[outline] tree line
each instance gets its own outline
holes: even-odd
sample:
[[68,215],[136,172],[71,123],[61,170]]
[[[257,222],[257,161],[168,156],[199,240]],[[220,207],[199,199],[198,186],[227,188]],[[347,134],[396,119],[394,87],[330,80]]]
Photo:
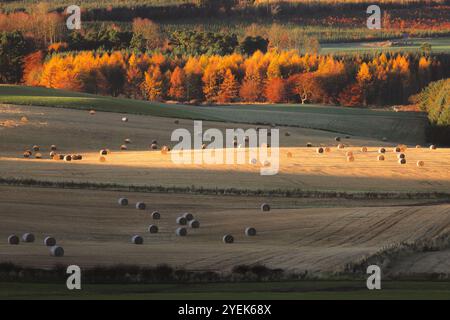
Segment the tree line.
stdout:
[[301,55],[294,51],[283,51],[270,50],[265,53],[258,51],[249,56],[235,53],[229,55],[167,56],[160,53],[152,54],[117,51],[109,53],[98,53],[91,51],[72,53],[54,54],[46,59],[44,52],[35,52],[24,59],[23,83],[27,85],[73,90],[97,94],[128,97],[153,101],[165,101],[170,100],[186,103],[231,103],[235,102],[256,103],[286,103],[291,102],[328,104],[350,106],[390,105],[407,103],[410,96],[417,93],[432,81],[449,77],[450,60],[448,55],[432,56],[413,54],[381,54],[362,56],[327,56],[312,54]]

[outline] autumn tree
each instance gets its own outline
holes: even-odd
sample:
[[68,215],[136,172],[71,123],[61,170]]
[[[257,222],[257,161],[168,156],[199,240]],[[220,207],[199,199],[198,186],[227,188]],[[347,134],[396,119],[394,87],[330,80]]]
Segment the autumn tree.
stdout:
[[220,86],[220,89],[218,93],[217,102],[222,103],[232,102],[235,101],[238,96],[239,86],[239,84],[235,77],[230,69],[227,69],[224,75],[224,77],[223,81]]
[[277,103],[286,102],[287,93],[286,91],[285,82],[283,79],[279,78],[274,78],[269,80],[268,79],[265,89],[265,95],[268,101],[272,103]]
[[216,102],[217,98],[220,88],[220,84],[222,79],[222,74],[215,64],[211,63],[206,67],[202,78],[203,84],[203,91],[206,101],[211,102]]
[[184,101],[186,98],[186,89],[185,87],[186,77],[185,73],[183,69],[177,66],[171,75],[170,80],[169,97],[170,97],[175,100],[180,101]]
[[30,86],[38,86],[40,83],[41,76],[43,69],[44,53],[41,51],[37,51],[28,55],[24,58],[23,77],[22,81],[25,85]]
[[163,100],[164,94],[163,90],[164,86],[164,81],[163,76],[159,67],[160,66],[152,67],[145,73],[145,79],[143,83],[143,88],[146,94],[147,99],[151,101],[159,101]]

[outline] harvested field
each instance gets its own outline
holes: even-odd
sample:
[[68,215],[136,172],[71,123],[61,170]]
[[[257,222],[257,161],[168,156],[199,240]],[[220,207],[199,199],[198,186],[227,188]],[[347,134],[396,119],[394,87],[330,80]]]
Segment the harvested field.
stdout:
[[[131,202],[142,199],[151,204],[151,208],[144,211],[119,206],[115,201],[121,194],[117,192],[28,188],[0,187],[0,210],[3,216],[0,231],[0,260],[26,265],[46,267],[59,263],[69,264],[73,263],[82,266],[107,265],[122,263],[142,265],[153,265],[164,263],[192,270],[227,270],[239,264],[259,264],[296,271],[308,270],[325,272],[342,270],[345,264],[377,251],[387,245],[404,241],[432,239],[450,231],[450,205],[422,206],[395,206],[389,201],[372,201],[373,207],[361,207],[362,203],[336,200],[286,199],[272,199],[253,197],[220,197],[196,195],[154,194],[127,193]],[[175,235],[176,217],[183,211],[191,211],[202,224],[202,228],[189,231],[188,236],[179,238]],[[41,245],[41,239],[48,233],[52,234],[64,248],[65,256],[61,258],[50,257],[46,248]],[[20,234],[25,231],[33,232],[36,236],[36,243],[11,246],[6,244],[6,237],[13,232]],[[159,231],[156,235],[146,233],[153,209],[161,212],[161,220],[157,220]],[[144,244],[140,246],[129,244],[131,235],[139,233],[144,236]],[[246,237],[244,231],[249,224],[259,230],[255,237]],[[262,213],[258,206],[265,201],[272,203],[271,213]],[[232,244],[224,244],[221,238],[225,233],[233,234],[236,241]],[[428,266],[427,272],[433,271],[432,267]]]

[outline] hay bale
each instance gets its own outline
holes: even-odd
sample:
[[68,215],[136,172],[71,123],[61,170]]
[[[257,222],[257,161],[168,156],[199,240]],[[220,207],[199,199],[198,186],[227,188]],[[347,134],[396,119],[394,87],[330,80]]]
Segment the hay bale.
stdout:
[[417,160],[417,166],[419,167],[423,167],[425,165],[424,161],[419,160],[418,162]]
[[55,151],[51,151],[49,154],[50,158],[52,159],[56,156],[56,152]]
[[352,137],[349,136],[345,136],[345,139],[350,139]]
[[378,161],[384,161],[385,160],[385,156],[383,155],[379,155],[378,157]]
[[429,149],[430,147],[430,150],[436,150],[437,149],[436,145],[430,145]]
[[22,235],[22,238],[23,242],[30,243],[34,242],[35,241],[35,237],[34,234],[30,233],[26,233]]
[[420,149],[421,147],[421,145],[416,145],[415,147],[416,149]]
[[122,119],[122,122],[128,122],[128,118],[126,117],[122,117],[121,121]]
[[189,221],[189,226],[194,229],[196,229],[200,227],[200,224],[198,220],[192,219],[194,220]]
[[135,207],[137,208],[135,209],[141,210],[145,210],[146,208],[146,204],[143,202],[137,202]]
[[157,150],[158,147],[157,144],[151,144],[150,149],[153,150]]
[[266,203],[263,203],[261,206],[261,211],[266,212],[270,211],[271,209],[270,205]]
[[186,218],[187,222],[188,221],[194,220],[194,216],[190,213],[187,213],[187,212],[183,214],[183,217]]
[[34,152],[35,151],[36,152],[40,150],[40,147],[38,145],[34,145],[32,148]]
[[24,159],[25,158],[29,158],[32,154],[31,152],[27,151],[26,150],[23,154]]
[[329,147],[325,147],[325,149],[324,149],[326,153],[327,153],[331,152],[331,148]]
[[353,152],[351,151],[347,151],[346,154],[347,157],[352,157],[353,156]]
[[161,149],[161,153],[165,155],[166,154],[170,151],[170,148],[168,146],[164,145]]
[[89,111],[90,115],[95,115],[96,113],[96,111],[95,110],[91,110]]
[[235,149],[238,145],[238,142],[236,141],[233,142],[233,146]]
[[207,148],[207,145],[206,144],[202,144],[201,149],[202,147],[202,151],[203,150]]
[[8,237],[8,244],[11,245],[18,245],[20,242],[20,240],[18,236],[14,234]]
[[249,138],[250,137],[246,136],[245,135],[244,142],[248,143],[249,142]]
[[263,164],[264,167],[270,167],[271,165],[271,163],[267,160],[265,160]]
[[399,164],[403,164],[401,165],[406,164],[406,159],[404,158],[402,158],[398,160]]
[[340,142],[341,141],[341,137],[338,136],[334,138],[336,142]]
[[187,225],[188,220],[185,217],[181,216],[182,217],[179,217],[176,219],[176,223],[179,225]]
[[121,145],[120,148],[120,150],[124,151],[128,149],[129,148],[125,145]]
[[36,153],[35,156],[36,159],[42,159],[42,154],[40,153]]
[[224,235],[222,240],[223,240],[224,243],[228,244],[232,244],[234,241],[234,237],[232,235],[228,234],[227,234],[225,235]]
[[127,139],[124,139],[124,143],[127,144],[131,144],[131,140],[129,138],[125,138]]
[[285,136],[288,137],[291,135],[290,132],[285,132]]
[[134,235],[133,237],[132,235],[131,241],[133,244],[138,245],[142,245],[144,242],[144,238],[139,235]]
[[98,152],[101,153],[99,154],[103,156],[108,155],[108,150],[106,149],[102,149]]
[[383,154],[386,153],[386,149],[384,148],[379,148],[378,153],[379,153]]
[[56,245],[56,239],[53,237],[48,236],[46,237],[45,237],[43,242],[45,246],[47,246],[52,247]]
[[398,159],[405,159],[406,158],[405,154],[401,153],[400,153],[397,155]]
[[248,236],[255,236],[256,234],[256,229],[252,227],[247,227],[245,230],[245,235]]
[[81,161],[83,158],[83,156],[81,155],[76,155],[76,158],[78,159],[75,159]]
[[186,236],[187,234],[187,229],[183,227],[180,227],[176,229],[176,235],[179,236]]
[[316,152],[319,154],[323,154],[324,152],[324,148],[320,147],[316,149]]
[[153,211],[151,215],[152,215],[152,219],[155,220],[159,220],[161,217],[160,213],[157,211]]
[[121,206],[126,206],[130,203],[129,202],[127,198],[119,198],[118,200],[118,204]]
[[365,153],[368,152],[368,151],[367,147],[361,147],[361,152]]
[[294,155],[290,152],[287,152],[286,156],[287,154],[287,158],[292,158],[293,156]]
[[106,162],[106,158],[104,156],[100,156],[99,159],[100,162]]
[[154,139],[152,140],[152,144],[158,144],[158,141]]
[[65,156],[64,157],[64,161],[69,162],[72,160],[72,156],[71,155],[67,155]]
[[158,233],[158,228],[157,226],[152,224],[153,225],[149,225],[148,230],[148,231],[150,234],[154,234]]
[[340,149],[344,149],[345,148],[344,144],[338,144],[337,148]]
[[396,146],[393,150],[393,152],[397,153],[401,152],[401,148],[397,146],[397,148]]
[[63,257],[64,255],[64,249],[62,247],[58,246],[54,246],[50,248],[50,252],[51,256],[56,257]]
[[175,120],[174,122],[175,124],[179,124],[179,120]]
[[310,148],[311,146],[312,148],[312,143],[308,142],[306,145],[306,147]]
[[355,159],[353,155],[347,157],[347,162],[354,162]]

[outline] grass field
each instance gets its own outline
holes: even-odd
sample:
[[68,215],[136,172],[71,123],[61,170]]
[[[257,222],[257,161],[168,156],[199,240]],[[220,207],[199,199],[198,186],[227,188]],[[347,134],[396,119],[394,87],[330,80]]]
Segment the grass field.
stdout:
[[206,107],[202,107],[179,105],[171,105],[134,100],[113,98],[51,89],[2,85],[0,89],[0,103],[8,104],[58,107],[87,110],[93,109],[100,111],[115,112],[166,117],[241,123],[262,123],[316,129],[378,139],[386,138],[393,142],[419,144],[425,142],[425,128],[427,124],[427,119],[423,114],[409,113],[404,113],[356,108],[329,107],[313,105],[241,105]]
[[0,282],[0,287],[6,290],[0,292],[0,299],[93,299],[174,300],[270,300],[305,300],[328,299],[346,300],[411,299],[431,300],[438,299],[447,300],[450,294],[448,282],[383,282],[381,291],[368,291],[363,281],[299,281],[295,282],[244,283],[226,284],[203,284],[199,285],[187,284],[113,285],[84,285],[81,291],[68,291],[63,284],[21,283],[10,283]]

